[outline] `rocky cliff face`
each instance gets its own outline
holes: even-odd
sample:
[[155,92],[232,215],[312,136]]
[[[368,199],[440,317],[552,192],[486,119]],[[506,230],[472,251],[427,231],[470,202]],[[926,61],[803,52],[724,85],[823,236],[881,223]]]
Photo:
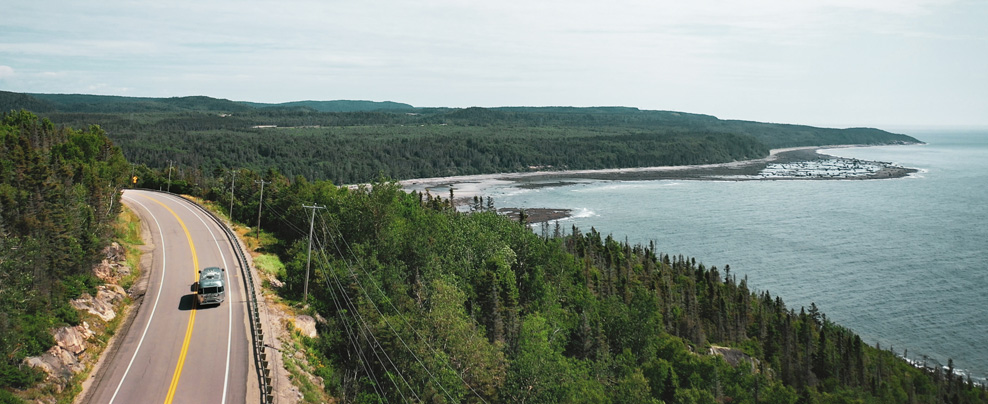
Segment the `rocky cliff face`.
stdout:
[[711,355],[720,355],[732,366],[736,367],[743,362],[748,363],[752,369],[759,369],[759,360],[751,357],[738,349],[716,346],[711,346],[708,353]]
[[80,325],[60,327],[54,330],[54,339],[57,344],[40,356],[26,358],[23,363],[43,370],[47,375],[47,381],[59,392],[66,387],[76,373],[86,370],[86,354],[91,351],[94,345],[92,338],[98,333],[93,328],[103,329],[106,323],[113,320],[116,316],[127,296],[123,288],[115,283],[123,276],[130,273],[130,268],[124,263],[125,251],[119,244],[113,243],[104,250],[104,260],[93,269],[94,275],[108,283],[98,286],[96,296],[92,296],[87,293],[69,303],[76,309],[92,314],[103,322],[99,327],[93,327],[85,320]]
[[56,329],[54,334],[56,345],[51,348],[43,355],[36,357],[30,357],[25,359],[26,364],[42,369],[48,376],[48,381],[55,382],[56,390],[60,391],[75,373],[85,370],[85,366],[78,360],[86,350],[88,345],[87,340],[94,335],[87,321],[76,327],[64,327]]
[[105,282],[114,284],[118,282],[120,278],[130,274],[131,270],[125,262],[125,249],[117,243],[114,242],[104,250],[104,258],[100,264],[93,268],[94,275],[101,279]]

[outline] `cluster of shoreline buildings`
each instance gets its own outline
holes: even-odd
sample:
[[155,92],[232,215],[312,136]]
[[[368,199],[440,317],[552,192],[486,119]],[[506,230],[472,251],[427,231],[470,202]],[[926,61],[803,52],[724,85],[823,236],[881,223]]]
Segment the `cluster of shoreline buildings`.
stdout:
[[843,179],[867,177],[876,175],[883,170],[895,167],[890,163],[866,161],[851,159],[836,158],[831,159],[784,163],[775,163],[767,165],[756,177],[765,179],[782,178],[810,178]]

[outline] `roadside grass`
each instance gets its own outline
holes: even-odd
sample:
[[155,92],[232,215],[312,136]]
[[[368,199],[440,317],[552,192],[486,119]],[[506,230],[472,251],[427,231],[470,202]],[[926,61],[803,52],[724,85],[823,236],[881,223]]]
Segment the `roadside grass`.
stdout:
[[256,228],[248,227],[238,224],[234,224],[234,230],[243,242],[249,251],[254,255],[260,254],[265,252],[274,251],[280,247],[281,241],[272,234],[263,230],[260,231],[260,239],[259,241]]
[[277,256],[272,254],[262,253],[252,258],[257,269],[269,275],[277,278],[284,279],[285,275],[285,266]]
[[143,245],[143,241],[140,230],[140,221],[136,214],[125,205],[116,219],[115,224],[115,235],[119,242],[134,245]]
[[125,259],[126,263],[131,269],[130,274],[122,277],[119,281],[119,285],[127,291],[132,286],[135,280],[139,278],[141,271],[140,262],[142,253],[139,247],[145,245],[141,235],[141,223],[139,218],[135,213],[125,206],[116,219],[114,224],[115,238],[125,250]]

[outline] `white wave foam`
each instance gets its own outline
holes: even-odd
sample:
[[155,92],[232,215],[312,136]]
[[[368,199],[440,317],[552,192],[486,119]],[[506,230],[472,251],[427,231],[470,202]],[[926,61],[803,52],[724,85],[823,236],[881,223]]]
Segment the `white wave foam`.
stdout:
[[506,187],[499,190],[499,192],[494,193],[490,194],[495,198],[496,203],[498,197],[513,197],[521,195],[533,193],[533,189],[529,189],[514,187]]
[[930,171],[927,169],[917,169],[917,171],[913,173],[908,174],[905,178],[925,178],[925,174],[926,174]]
[[572,218],[585,218],[598,216],[598,214],[593,211],[586,208],[579,208],[573,210]]
[[610,182],[603,182],[592,186],[582,187],[572,190],[572,192],[584,193],[588,193],[609,192],[617,190],[624,190],[633,188],[637,188],[634,184],[630,183]]

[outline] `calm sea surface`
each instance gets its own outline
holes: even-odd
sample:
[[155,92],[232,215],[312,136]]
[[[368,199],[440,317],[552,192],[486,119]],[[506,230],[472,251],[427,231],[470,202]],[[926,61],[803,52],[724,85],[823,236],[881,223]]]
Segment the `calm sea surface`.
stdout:
[[796,311],[814,301],[829,318],[854,330],[869,342],[922,361],[924,355],[943,364],[953,357],[956,367],[970,373],[976,379],[988,376],[988,132],[911,132],[928,145],[831,149],[826,154],[890,162],[922,170],[908,178],[884,180],[806,181],[651,181],[627,182],[582,180],[576,185],[528,190],[502,186],[484,191],[501,207],[571,208],[576,216],[560,223],[567,230],[572,223],[585,231],[592,227],[633,243],[655,242],[661,252],[694,257],[708,266],[729,266],[738,277],[748,276],[750,286],[779,296]]

